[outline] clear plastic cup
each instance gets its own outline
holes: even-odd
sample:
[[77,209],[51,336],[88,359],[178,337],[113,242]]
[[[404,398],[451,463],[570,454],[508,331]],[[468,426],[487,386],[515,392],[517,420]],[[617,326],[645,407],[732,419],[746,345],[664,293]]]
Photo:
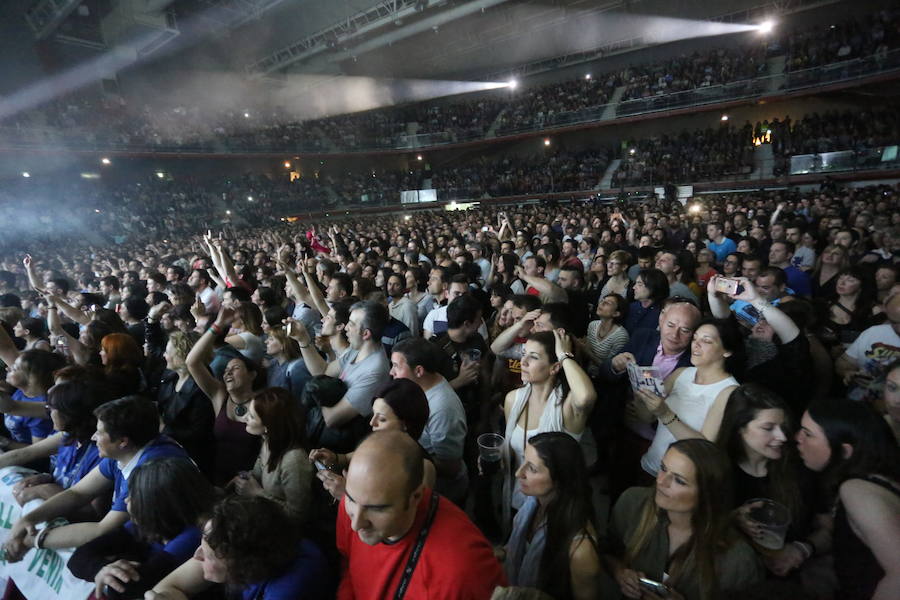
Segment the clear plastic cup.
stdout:
[[482,472],[486,475],[492,475],[500,471],[501,468],[505,439],[502,435],[494,433],[483,433],[477,439],[477,441]]
[[789,509],[780,503],[764,498],[748,500],[749,510],[747,514],[749,519],[760,525],[760,533],[752,539],[756,544],[766,549],[777,550],[783,548],[786,534],[791,522],[791,515]]

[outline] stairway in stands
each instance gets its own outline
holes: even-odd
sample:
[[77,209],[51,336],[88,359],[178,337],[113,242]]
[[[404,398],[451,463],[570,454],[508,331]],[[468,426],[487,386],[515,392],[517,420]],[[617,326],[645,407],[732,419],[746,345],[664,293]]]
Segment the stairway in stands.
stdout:
[[600,119],[602,121],[611,120],[616,118],[617,108],[620,101],[625,91],[625,86],[618,86],[614,91]]
[[501,123],[501,119],[507,110],[507,108],[503,108],[498,114],[491,125],[488,129],[485,135],[485,138],[491,138],[496,137],[496,131]]
[[767,74],[770,78],[765,93],[776,93],[781,87],[785,80],[785,75],[786,55],[780,55],[770,58],[767,62],[768,66],[768,70]]
[[621,162],[621,159],[614,159],[608,166],[598,185],[593,189],[598,190],[610,190],[612,187],[612,179],[615,172],[618,168]]
[[753,170],[750,175],[750,179],[754,180],[763,179],[767,179],[773,177],[774,160],[774,156],[772,144],[763,144],[754,148],[753,166]]

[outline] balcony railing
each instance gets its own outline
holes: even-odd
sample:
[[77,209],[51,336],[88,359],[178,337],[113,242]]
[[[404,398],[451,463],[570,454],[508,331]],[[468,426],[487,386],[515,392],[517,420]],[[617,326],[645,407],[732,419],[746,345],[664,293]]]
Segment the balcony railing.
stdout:
[[[530,126],[500,128],[495,136],[490,138],[477,132],[456,132],[448,131],[414,134],[399,133],[394,136],[364,139],[349,147],[341,147],[339,142],[311,139],[309,133],[296,140],[266,139],[264,134],[224,136],[220,138],[174,143],[153,144],[98,138],[97,132],[70,128],[64,133],[57,129],[0,127],[0,148],[14,149],[52,146],[56,148],[89,151],[157,153],[236,153],[249,154],[362,152],[396,150],[412,150],[439,147],[450,144],[549,131],[600,122],[606,113],[613,115],[610,121],[620,118],[767,96],[775,96],[827,85],[844,84],[879,75],[886,75],[900,70],[900,49],[889,52],[808,69],[645,98],[621,101],[614,108],[607,104],[579,110],[546,115]],[[285,131],[279,131],[273,138],[283,136]]]

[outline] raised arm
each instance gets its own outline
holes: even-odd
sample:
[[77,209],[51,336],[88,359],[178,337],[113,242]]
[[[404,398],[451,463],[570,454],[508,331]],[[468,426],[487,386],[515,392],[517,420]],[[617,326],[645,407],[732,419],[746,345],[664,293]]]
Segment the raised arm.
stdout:
[[81,325],[86,325],[91,322],[91,317],[87,314],[69,304],[67,300],[61,296],[55,295],[54,298],[54,303],[63,314],[71,320],[80,324]]
[[286,322],[288,336],[297,341],[306,367],[312,376],[325,374],[329,365],[319,353],[311,340],[307,329],[302,323],[289,318]]
[[33,259],[30,254],[26,254],[23,260],[23,264],[25,268],[29,283],[32,288],[41,293],[44,293],[43,285],[40,281],[38,277],[33,263]]
[[736,300],[746,301],[756,308],[778,336],[782,344],[790,343],[800,334],[800,330],[790,318],[778,308],[759,296],[749,279],[742,277],[738,279],[743,289],[740,293],[733,296]]
[[91,354],[89,349],[77,338],[70,335],[62,328],[56,304],[56,296],[46,296],[49,305],[47,316],[48,329],[52,336],[65,339],[68,348],[76,364],[84,366],[88,364]]
[[303,272],[307,290],[314,306],[322,316],[327,315],[330,309],[325,297],[315,277],[314,273],[311,273],[307,268]]
[[722,297],[721,293],[715,291],[716,280],[721,276],[715,274],[708,282],[706,288],[710,309],[714,317],[718,319],[723,319],[728,317],[730,313],[730,308],[728,302]]
[[571,337],[562,329],[555,329],[553,333],[555,341],[555,353],[569,384],[570,391],[566,399],[566,405],[570,404],[574,412],[573,416],[581,423],[585,422],[591,411],[597,398],[596,391],[589,377],[574,358],[569,358],[573,353],[574,345]]
[[4,327],[0,326],[0,358],[7,366],[11,366],[13,364],[20,354],[13,341],[6,331]]
[[223,307],[220,311],[216,321],[200,338],[194,345],[186,358],[185,364],[191,376],[200,388],[213,404],[214,414],[218,414],[224,404],[226,393],[224,384],[214,377],[207,367],[206,357],[212,353],[216,336],[226,332],[234,316],[234,310]]
[[523,337],[529,333],[534,324],[534,322],[540,315],[540,309],[536,309],[527,313],[519,322],[512,325],[499,334],[491,344],[490,348],[493,353],[498,355],[513,346],[516,338]]

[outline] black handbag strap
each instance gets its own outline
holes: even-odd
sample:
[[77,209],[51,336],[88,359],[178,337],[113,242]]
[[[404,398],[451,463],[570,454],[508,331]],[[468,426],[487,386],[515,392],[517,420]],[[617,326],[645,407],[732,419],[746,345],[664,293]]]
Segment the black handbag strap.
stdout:
[[439,496],[436,492],[432,491],[427,515],[408,560],[403,572],[403,575],[394,596],[394,600],[402,600],[407,590],[410,581],[423,549],[427,537],[434,520],[438,506]]

